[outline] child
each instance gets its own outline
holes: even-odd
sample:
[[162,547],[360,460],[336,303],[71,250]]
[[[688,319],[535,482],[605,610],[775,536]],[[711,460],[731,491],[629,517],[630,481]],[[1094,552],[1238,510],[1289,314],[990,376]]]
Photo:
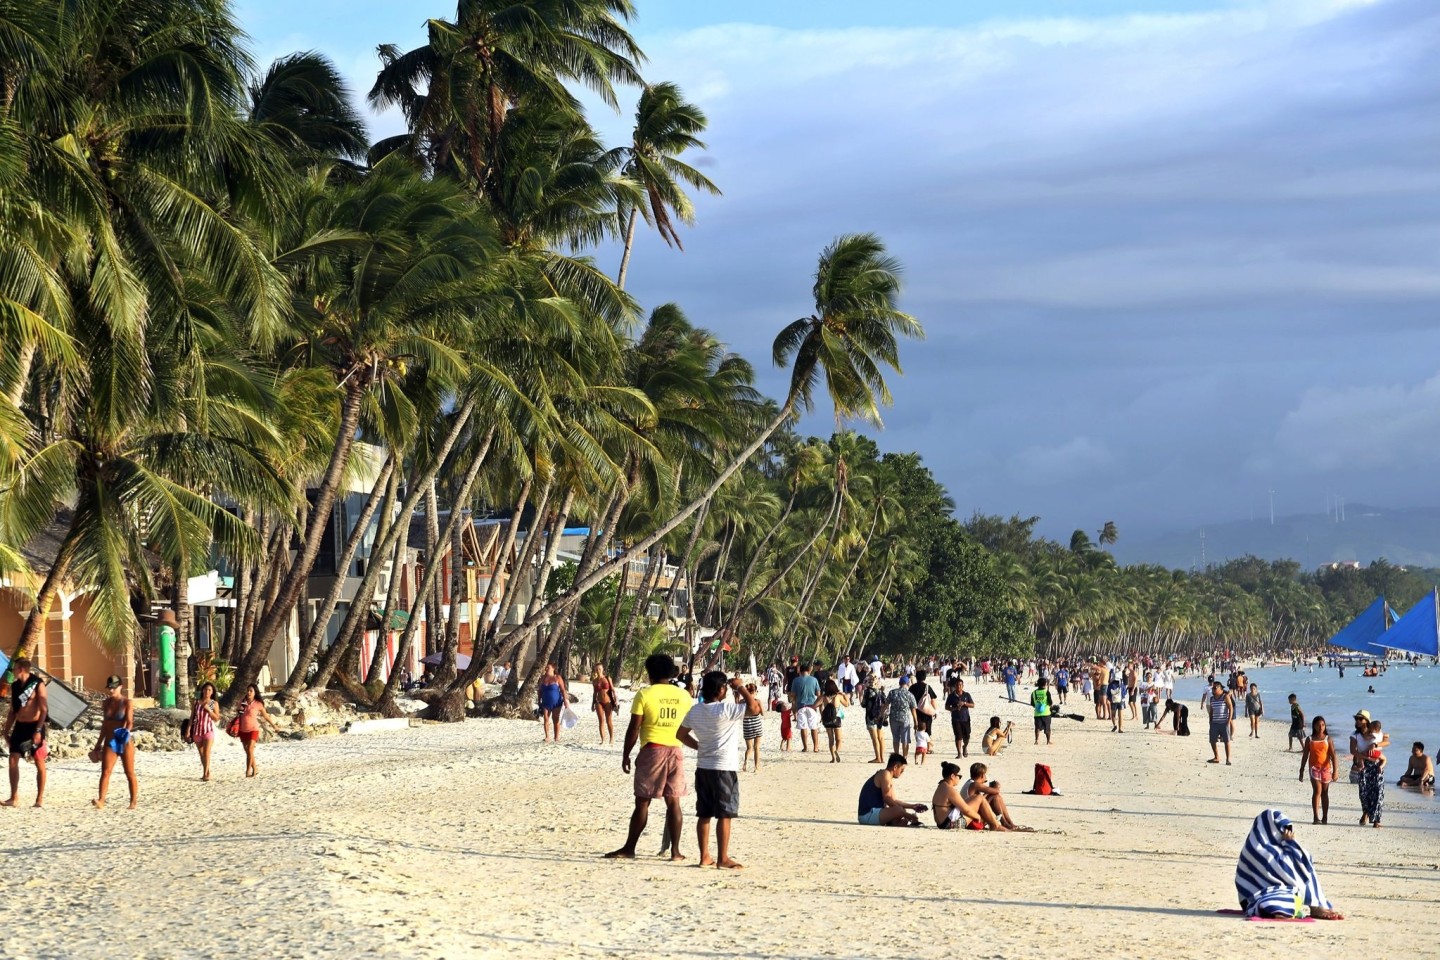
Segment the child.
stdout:
[[[753,758],[753,771],[758,772],[760,755],[759,751],[761,738],[763,730],[762,717],[758,715],[752,716],[746,715],[742,722],[742,729],[745,745],[745,751],[742,763],[742,772],[746,770]],[[753,697],[757,692],[757,686],[753,683],[747,683],[745,689]],[[741,692],[737,690],[734,697],[737,702],[745,702]]]
[[929,752],[929,746],[930,734],[922,729],[916,731],[916,739],[915,752],[917,763],[923,765],[925,761],[926,756]]
[[1139,702],[1141,707],[1143,724],[1144,728],[1148,729],[1151,724],[1152,702],[1152,689],[1148,687],[1143,687],[1140,692],[1139,697]]
[[1250,728],[1250,737],[1258,739],[1260,719],[1263,715],[1263,702],[1258,685],[1250,682],[1245,698],[1246,714],[1249,720]]
[[781,749],[787,752],[791,749],[792,731],[792,712],[790,703],[784,699],[780,699],[778,707],[780,718],[780,727]]
[[1299,779],[1303,782],[1308,769],[1312,788],[1312,805],[1313,823],[1318,824],[1328,823],[1329,798],[1328,793],[1329,784],[1335,780],[1338,774],[1338,757],[1332,740],[1329,736],[1324,718],[1318,715],[1312,722],[1312,736],[1303,742]]
[[1369,721],[1368,730],[1368,735],[1371,746],[1368,755],[1369,759],[1377,762],[1382,776],[1387,764],[1381,745],[1384,739],[1381,722],[1377,719]]
[[1086,701],[1090,701],[1093,690],[1093,681],[1088,672],[1082,674],[1081,689],[1082,698]]
[[1304,748],[1304,714],[1298,703],[1297,695],[1293,693],[1287,697],[1290,706],[1291,724],[1289,732],[1289,742],[1287,746],[1287,753],[1293,750],[1295,741],[1300,740],[1302,752]]
[[1110,718],[1112,722],[1112,732],[1123,732],[1123,710],[1126,700],[1126,692],[1124,684],[1118,675],[1109,680],[1107,695],[1110,707]]

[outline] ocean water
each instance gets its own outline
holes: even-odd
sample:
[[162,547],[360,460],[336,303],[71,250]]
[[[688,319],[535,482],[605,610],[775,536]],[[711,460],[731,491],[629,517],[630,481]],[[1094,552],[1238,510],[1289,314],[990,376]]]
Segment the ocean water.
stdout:
[[[1422,741],[1432,758],[1440,748],[1440,667],[1393,665],[1381,676],[1366,678],[1360,669],[1347,666],[1343,680],[1333,668],[1315,668],[1312,672],[1302,665],[1295,672],[1287,665],[1245,670],[1250,680],[1261,688],[1266,723],[1263,728],[1264,736],[1284,738],[1289,724],[1288,694],[1295,693],[1305,715],[1307,735],[1314,716],[1324,716],[1342,754],[1348,750],[1348,738],[1354,727],[1354,713],[1367,709],[1389,735],[1392,744],[1387,750],[1387,781],[1392,783],[1404,771],[1413,741]],[[1176,680],[1176,695],[1192,708],[1192,730],[1203,736],[1205,725],[1202,717],[1197,728],[1195,718],[1205,678],[1201,677]],[[1248,733],[1241,708],[1237,717],[1236,736],[1243,741]],[[1345,774],[1347,757],[1342,757],[1342,778]]]

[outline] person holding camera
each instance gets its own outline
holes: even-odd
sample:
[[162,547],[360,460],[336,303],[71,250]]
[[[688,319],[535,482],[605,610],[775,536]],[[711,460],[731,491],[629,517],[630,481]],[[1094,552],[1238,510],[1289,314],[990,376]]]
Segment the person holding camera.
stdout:
[[[738,751],[741,745],[744,717],[761,715],[761,703],[738,677],[728,679],[723,671],[709,671],[701,679],[701,702],[692,706],[686,714],[677,732],[677,740],[697,752],[695,779],[697,831],[701,867],[713,865],[723,869],[739,869],[744,866],[729,856],[732,821],[739,813]],[[711,859],[709,845],[711,819],[716,820],[717,856]],[[727,699],[727,691],[743,699],[743,703]]]

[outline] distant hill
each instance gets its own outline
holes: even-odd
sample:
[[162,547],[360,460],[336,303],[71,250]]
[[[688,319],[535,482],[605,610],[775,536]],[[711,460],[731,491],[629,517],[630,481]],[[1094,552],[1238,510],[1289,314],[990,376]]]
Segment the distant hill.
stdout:
[[[1204,563],[1217,563],[1251,554],[1267,560],[1293,559],[1309,570],[1333,562],[1356,562],[1365,565],[1380,557],[1403,566],[1440,567],[1440,508],[1389,509],[1362,505],[1346,505],[1343,523],[1326,514],[1300,514],[1276,517],[1273,526],[1268,517],[1203,525]],[[1110,549],[1121,564],[1152,563],[1185,570],[1201,565],[1201,526],[1190,530],[1141,541],[1128,541],[1123,537]]]

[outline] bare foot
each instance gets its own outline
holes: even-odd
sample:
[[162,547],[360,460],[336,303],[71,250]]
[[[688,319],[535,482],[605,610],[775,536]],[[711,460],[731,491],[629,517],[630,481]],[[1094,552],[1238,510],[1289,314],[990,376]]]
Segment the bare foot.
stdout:
[[698,867],[714,866],[715,861],[707,856],[707,857],[701,859],[697,864]]
[[635,859],[635,855],[633,851],[629,851],[622,848],[622,849],[610,852],[603,855],[604,859],[622,859],[631,860]]
[[33,806],[35,809],[39,809],[43,808],[43,800],[37,799]]
[[673,852],[670,858],[672,862],[681,862],[687,859],[684,855],[678,852]]
[[100,799],[95,799],[91,801],[93,807],[98,810],[100,809],[104,809],[105,805],[105,801]]
[[0,806],[15,808],[17,805],[16,799],[13,797],[6,801],[0,802]]
[[743,869],[743,864],[728,858],[720,861],[717,866],[722,869]]
[[1334,910],[1319,906],[1312,906],[1309,911],[1312,918],[1323,920],[1344,920],[1343,915]]
[[133,810],[137,808],[137,801],[132,799],[127,808]]

